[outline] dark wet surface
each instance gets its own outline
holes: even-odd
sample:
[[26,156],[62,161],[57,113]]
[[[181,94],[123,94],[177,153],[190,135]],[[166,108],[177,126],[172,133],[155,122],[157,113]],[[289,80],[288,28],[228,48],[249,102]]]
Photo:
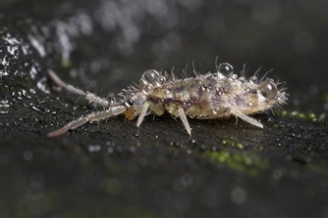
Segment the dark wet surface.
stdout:
[[[211,1],[206,4],[202,1],[135,1],[131,0],[111,1],[17,1],[0,2],[0,95],[0,217],[198,217],[328,217],[328,154],[327,119],[325,115],[328,109],[328,66],[327,57],[328,17],[324,1]],[[267,70],[274,69],[270,76],[287,82],[290,103],[280,112],[255,115],[266,127],[262,130],[240,121],[236,124],[235,118],[224,120],[190,120],[193,136],[189,137],[183,128],[181,122],[166,115],[159,117],[148,116],[139,129],[131,122],[120,116],[95,124],[87,124],[58,138],[48,140],[46,133],[96,109],[82,99],[59,90],[46,78],[46,69],[54,69],[63,80],[83,89],[105,96],[117,92],[134,81],[138,81],[143,71],[150,68],[169,70],[174,67],[178,73],[187,65],[190,72],[193,61],[199,71],[206,72],[215,69],[215,59],[218,54],[220,62],[230,62],[237,72],[247,62],[250,76],[261,65],[263,75]]]

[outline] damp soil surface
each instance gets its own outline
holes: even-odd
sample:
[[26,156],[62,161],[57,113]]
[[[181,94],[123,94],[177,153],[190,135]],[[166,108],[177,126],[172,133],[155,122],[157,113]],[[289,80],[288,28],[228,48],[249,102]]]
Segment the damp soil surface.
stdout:
[[[328,109],[328,66],[327,57],[328,17],[324,1],[319,0],[308,4],[304,1],[230,1],[226,0],[214,1],[187,0],[165,1],[101,0],[64,1],[2,0],[0,5],[0,213],[3,218],[34,217],[62,218],[75,217],[161,217],[165,218],[184,217],[328,217],[328,131],[326,114]],[[47,77],[47,69],[53,69],[65,81],[75,86],[109,98],[133,82],[137,82],[144,70],[151,69],[174,71],[176,75],[193,72],[204,73],[215,70],[215,58],[220,62],[230,62],[238,74],[246,62],[247,75],[252,76],[261,65],[260,76],[273,69],[268,75],[273,79],[286,82],[289,99],[283,110],[257,114],[252,117],[263,123],[264,128],[260,129],[235,118],[220,120],[190,120],[193,136],[188,136],[180,121],[167,114],[160,117],[150,115],[146,117],[140,128],[136,128],[136,121],[128,121],[122,115],[97,123],[87,124],[56,138],[47,138],[47,132],[61,127],[72,120],[102,108],[91,105],[83,99],[59,89]]]

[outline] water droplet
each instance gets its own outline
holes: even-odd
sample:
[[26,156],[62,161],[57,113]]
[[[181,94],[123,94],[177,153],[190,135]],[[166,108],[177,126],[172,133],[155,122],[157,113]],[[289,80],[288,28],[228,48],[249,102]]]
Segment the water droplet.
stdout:
[[89,145],[88,148],[89,152],[99,152],[101,150],[101,146],[99,145]]
[[27,161],[29,161],[33,159],[33,153],[30,151],[25,151],[23,154],[24,159]]
[[216,90],[216,94],[219,95],[219,96],[224,94],[225,93],[225,89],[222,87],[217,87]]
[[145,71],[142,76],[141,79],[141,81],[144,85],[151,84],[153,85],[158,77],[159,77],[159,73],[155,70],[154,69],[150,69],[150,70]]
[[164,84],[166,80],[164,76],[160,76],[155,80],[157,81],[155,81],[157,86],[160,86]]
[[132,153],[136,152],[136,147],[135,146],[131,146],[129,150],[130,150],[131,154]]
[[167,86],[166,91],[167,94],[171,93],[173,89],[173,87],[174,86],[171,85]]
[[242,76],[240,78],[239,76],[239,81],[243,82],[246,81],[246,78]]
[[272,100],[277,94],[278,89],[277,88],[273,81],[274,80],[268,80],[261,82],[258,86],[258,90],[260,90],[261,94],[266,98],[270,100]]
[[251,76],[249,80],[250,83],[257,83],[258,79],[256,76]]
[[107,150],[108,153],[110,154],[114,152],[114,149],[111,147],[110,146]]
[[126,107],[130,107],[134,104],[134,100],[133,99],[129,99],[126,101],[125,102]]
[[13,46],[7,46],[7,49],[8,53],[9,53],[13,56],[17,56],[18,55],[18,51],[19,47],[15,45]]
[[237,187],[233,189],[231,193],[231,199],[235,204],[240,205],[244,203],[247,199],[247,194],[245,190],[240,187]]
[[217,71],[223,74],[227,74],[225,75],[232,74],[234,71],[233,66],[228,63],[224,62],[226,63],[222,63],[218,66],[217,70],[219,70]]
[[153,86],[149,84],[147,85],[145,85],[142,90],[143,90],[144,94],[148,94],[147,95],[151,93],[152,93],[153,89]]
[[205,84],[202,86],[202,90],[205,91],[209,91],[213,90],[213,86],[210,84]]
[[50,94],[50,92],[47,87],[46,83],[47,81],[46,82],[46,77],[42,77],[37,83],[37,87],[42,91],[47,94]]
[[238,75],[236,74],[231,74],[230,77],[232,80],[236,80],[238,77]]

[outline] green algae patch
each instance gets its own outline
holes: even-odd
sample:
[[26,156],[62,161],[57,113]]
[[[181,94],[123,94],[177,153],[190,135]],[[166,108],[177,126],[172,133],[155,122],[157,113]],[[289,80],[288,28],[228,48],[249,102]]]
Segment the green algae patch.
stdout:
[[323,120],[324,119],[324,115],[317,116],[316,114],[311,112],[305,113],[297,111],[284,111],[286,110],[277,113],[283,116],[286,116],[295,117],[300,119],[307,120],[314,122]]
[[67,68],[71,67],[72,65],[72,61],[68,59],[62,59],[61,64],[62,67]]
[[[326,179],[328,179],[328,169],[325,167],[321,165],[317,164],[308,164],[306,168],[311,172],[316,173],[314,174],[319,175],[325,178]],[[328,184],[328,180],[326,180],[327,182]]]
[[204,152],[203,157],[212,161],[218,163],[222,164],[232,169],[237,171],[246,173],[252,176],[258,176],[263,170],[267,169],[268,165],[267,161],[260,157],[259,155],[250,153],[242,152],[243,153],[238,152],[224,151],[208,151]]
[[222,144],[228,147],[235,147],[241,149],[245,148],[244,147],[242,143],[234,141],[235,140],[229,139],[222,139]]

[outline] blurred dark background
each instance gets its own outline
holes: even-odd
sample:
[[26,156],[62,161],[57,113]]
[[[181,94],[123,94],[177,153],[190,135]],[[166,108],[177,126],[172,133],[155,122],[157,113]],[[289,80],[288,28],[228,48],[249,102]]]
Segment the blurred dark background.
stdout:
[[[123,0],[90,0],[71,1],[1,0],[0,8],[0,217],[210,217],[328,217],[327,125],[328,95],[328,73],[327,49],[328,27],[327,2],[323,0],[311,1],[283,0],[224,0],[212,1],[190,0],[145,1]],[[143,71],[151,68],[170,71],[173,67],[177,75],[184,69],[192,73],[193,66],[200,72],[214,71],[216,56],[219,62],[230,62],[238,73],[246,63],[249,77],[261,66],[260,76],[273,68],[269,76],[287,83],[289,100],[282,112],[255,115],[266,126],[262,131],[241,121],[236,124],[235,119],[202,121],[190,120],[194,135],[189,138],[179,121],[168,115],[147,118],[139,129],[121,116],[96,124],[89,124],[55,139],[46,139],[46,133],[63,125],[71,120],[96,110],[83,100],[59,90],[47,79],[46,70],[53,69],[66,82],[104,96],[112,95],[133,82],[137,82]]]

